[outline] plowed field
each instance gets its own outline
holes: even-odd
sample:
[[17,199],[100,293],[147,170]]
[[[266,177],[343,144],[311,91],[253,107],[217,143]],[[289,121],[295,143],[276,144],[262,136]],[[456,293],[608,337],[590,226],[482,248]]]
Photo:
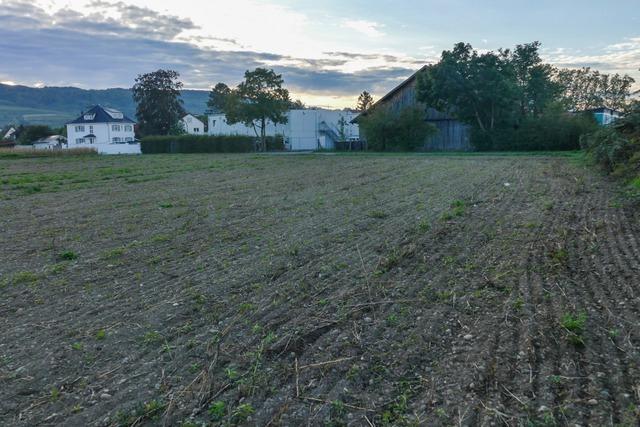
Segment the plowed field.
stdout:
[[640,212],[621,195],[619,186],[571,157],[484,156],[456,157],[410,156],[184,156],[0,159],[0,425],[284,425],[471,425],[639,425],[640,401]]

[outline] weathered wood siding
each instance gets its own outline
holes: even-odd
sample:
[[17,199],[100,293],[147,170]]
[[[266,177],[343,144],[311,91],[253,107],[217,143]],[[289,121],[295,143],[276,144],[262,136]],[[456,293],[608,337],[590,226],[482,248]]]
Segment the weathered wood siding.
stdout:
[[424,147],[425,151],[473,151],[470,139],[470,130],[469,126],[452,119],[447,120],[427,121],[438,129],[438,133],[433,136],[428,138]]
[[425,120],[429,123],[433,125],[438,129],[438,133],[426,139],[423,149],[426,151],[472,151],[470,127],[454,119],[449,115],[427,107],[416,100],[416,90],[417,78],[412,78],[399,88],[392,94],[383,103],[389,110],[396,113],[407,107],[420,106],[425,109]]

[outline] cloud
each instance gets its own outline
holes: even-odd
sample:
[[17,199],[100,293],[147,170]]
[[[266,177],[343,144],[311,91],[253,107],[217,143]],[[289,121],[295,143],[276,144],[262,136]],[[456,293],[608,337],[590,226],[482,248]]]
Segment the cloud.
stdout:
[[623,42],[609,45],[602,52],[596,53],[585,53],[580,51],[561,48],[543,52],[546,60],[560,67],[572,68],[589,67],[594,68],[606,73],[612,73],[629,74],[636,79],[636,87],[640,87],[640,72],[637,71],[640,66],[640,37],[633,37],[624,40]]
[[169,68],[178,70],[186,87],[205,89],[220,81],[233,85],[241,80],[246,70],[258,67],[272,67],[284,76],[286,84],[295,94],[313,94],[331,97],[352,97],[365,90],[382,95],[421,65],[421,61],[414,58],[382,54],[363,54],[344,52],[329,52],[318,58],[303,58],[245,49],[236,40],[190,34],[197,26],[188,19],[162,14],[146,8],[95,0],[86,14],[66,8],[51,13],[26,1],[4,1],[0,14],[0,48],[3,66],[0,72],[0,80],[13,81],[19,80],[20,84],[75,85],[87,88],[130,87],[137,74],[161,68]]
[[344,20],[341,27],[353,30],[366,36],[375,38],[384,36],[386,34],[380,30],[384,25],[371,21],[363,20]]

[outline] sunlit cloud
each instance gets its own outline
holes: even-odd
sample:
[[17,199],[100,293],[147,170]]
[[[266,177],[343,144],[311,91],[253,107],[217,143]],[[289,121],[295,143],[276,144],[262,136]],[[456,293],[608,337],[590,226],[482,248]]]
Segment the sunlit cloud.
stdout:
[[344,20],[342,23],[342,27],[348,29],[353,30],[364,35],[368,37],[381,37],[386,34],[380,29],[384,26],[375,22],[364,20]]

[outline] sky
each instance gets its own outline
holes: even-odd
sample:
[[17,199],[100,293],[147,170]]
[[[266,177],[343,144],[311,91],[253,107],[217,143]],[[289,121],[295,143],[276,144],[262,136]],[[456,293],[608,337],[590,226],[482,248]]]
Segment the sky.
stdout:
[[137,75],[161,68],[178,70],[186,88],[207,89],[221,81],[233,87],[241,81],[246,70],[261,67],[272,68],[282,75],[293,98],[300,99],[308,105],[339,108],[353,107],[360,92],[367,90],[379,98],[426,63],[436,63],[442,51],[461,41],[468,42],[481,52],[536,41],[541,41],[544,60],[561,67],[593,67],[603,72],[629,74],[640,82],[640,0],[597,1],[591,0],[352,0],[132,0],[0,0],[0,82],[33,86],[72,86],[87,88],[131,87]]

